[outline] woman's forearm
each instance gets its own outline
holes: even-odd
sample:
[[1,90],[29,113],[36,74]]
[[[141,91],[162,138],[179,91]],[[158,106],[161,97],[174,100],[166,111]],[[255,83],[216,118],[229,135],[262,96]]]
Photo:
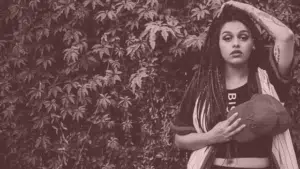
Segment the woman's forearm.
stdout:
[[289,28],[279,20],[276,18],[267,13],[260,10],[248,4],[238,2],[234,1],[229,1],[229,4],[234,6],[246,12],[256,21],[265,29],[267,30],[270,35],[274,38],[278,40],[288,40],[292,38],[293,38],[293,33],[291,29]]
[[176,146],[182,149],[191,150],[197,150],[207,146],[215,143],[214,137],[208,132],[209,133],[191,133],[187,135],[175,135],[175,142]]

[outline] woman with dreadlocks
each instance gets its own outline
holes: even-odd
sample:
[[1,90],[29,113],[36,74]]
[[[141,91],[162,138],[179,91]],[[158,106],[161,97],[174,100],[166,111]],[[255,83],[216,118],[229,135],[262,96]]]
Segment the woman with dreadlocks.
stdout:
[[[289,169],[299,169],[295,159],[295,155],[288,130],[275,136],[265,135],[254,139],[250,141],[238,142],[232,139],[238,134],[242,132],[247,126],[241,123],[241,118],[237,118],[239,112],[227,117],[227,113],[234,108],[251,99],[252,96],[259,93],[263,93],[276,97],[278,92],[280,101],[284,102],[286,98],[288,83],[291,76],[291,67],[293,66],[294,36],[293,32],[279,20],[268,14],[250,5],[234,1],[228,1],[223,5],[219,16],[214,19],[210,26],[205,43],[199,55],[199,68],[195,73],[193,78],[185,93],[178,113],[172,127],[175,132],[175,144],[180,148],[194,151],[191,156],[188,165],[188,169],[199,169],[260,168],[268,169],[272,168]],[[255,23],[264,28],[274,39],[274,45],[268,50],[264,45],[259,31]],[[265,86],[275,86],[272,88]]]

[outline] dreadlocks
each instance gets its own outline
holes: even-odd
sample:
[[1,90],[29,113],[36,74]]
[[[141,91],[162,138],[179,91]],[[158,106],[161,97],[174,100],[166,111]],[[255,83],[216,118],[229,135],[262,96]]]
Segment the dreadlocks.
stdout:
[[[225,6],[221,15],[217,18],[213,20],[207,33],[207,36],[204,45],[199,53],[199,67],[196,71],[183,97],[180,108],[181,115],[182,114],[194,112],[193,111],[197,97],[199,99],[197,107],[200,112],[204,106],[204,115],[207,120],[207,129],[210,130],[220,121],[226,119],[226,100],[224,96],[226,91],[225,83],[224,64],[224,60],[221,55],[218,41],[219,41],[220,32],[222,27],[226,22],[233,21],[239,21],[245,25],[250,31],[253,38],[256,49],[252,52],[248,63],[249,67],[248,86],[250,93],[253,94],[257,92],[257,85],[254,79],[256,70],[259,65],[258,58],[260,56],[265,52],[260,38],[260,33],[251,18],[244,12],[232,6]],[[184,116],[183,119],[192,118],[189,116]]]

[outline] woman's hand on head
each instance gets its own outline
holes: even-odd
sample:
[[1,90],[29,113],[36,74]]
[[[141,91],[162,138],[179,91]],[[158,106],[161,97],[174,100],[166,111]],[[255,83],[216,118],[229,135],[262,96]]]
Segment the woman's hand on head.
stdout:
[[246,125],[240,125],[240,120],[242,119],[236,119],[236,118],[238,114],[236,113],[229,118],[216,124],[209,132],[210,133],[214,143],[219,143],[231,141],[233,136],[241,131],[245,126]]
[[236,7],[241,4],[245,4],[237,1],[231,0],[230,0],[228,1],[224,3],[223,3],[217,15],[217,17],[219,17],[223,11],[224,7],[227,6],[236,6]]
[[222,4],[221,8],[220,8],[218,13],[217,16],[218,18],[220,16],[223,10],[226,5],[228,5],[230,4],[228,3],[233,0],[231,0],[229,1],[228,1]]

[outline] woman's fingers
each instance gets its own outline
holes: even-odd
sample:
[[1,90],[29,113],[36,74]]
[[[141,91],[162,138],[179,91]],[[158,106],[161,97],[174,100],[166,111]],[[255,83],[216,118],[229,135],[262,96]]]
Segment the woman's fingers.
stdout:
[[243,130],[246,126],[245,124],[244,124],[240,126],[231,132],[230,132],[229,136],[230,134],[230,138],[231,137]]
[[221,14],[225,5],[225,4],[224,2],[218,12],[217,16],[218,18]]
[[233,131],[238,127],[241,120],[241,118],[240,118],[236,120],[232,123],[232,124],[228,126],[227,131],[229,132]]
[[217,17],[219,17],[223,11],[224,7],[228,5],[235,5],[233,4],[237,2],[236,1],[230,0],[228,1],[224,3],[223,3],[218,12]]
[[236,118],[238,114],[239,113],[235,113],[229,117],[226,121],[228,125],[232,124],[233,122]]

